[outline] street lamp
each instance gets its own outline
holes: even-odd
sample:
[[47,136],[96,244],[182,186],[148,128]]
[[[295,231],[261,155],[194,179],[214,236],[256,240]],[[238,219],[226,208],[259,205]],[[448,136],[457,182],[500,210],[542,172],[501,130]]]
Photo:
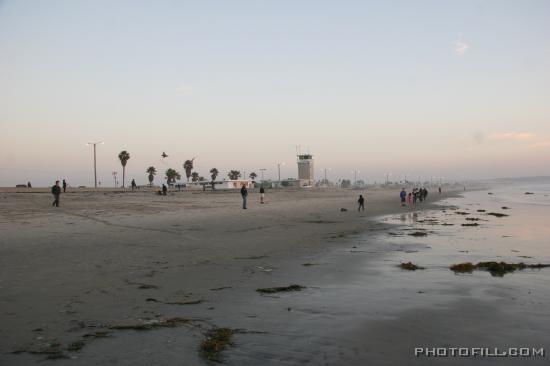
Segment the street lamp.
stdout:
[[386,172],[386,185],[390,184],[389,183],[389,178],[391,175],[392,174],[388,172],[387,174]]
[[360,171],[356,169],[351,171],[354,173],[354,186],[358,185],[357,184],[357,174],[361,172]]
[[281,182],[281,175],[280,170],[281,166],[283,166],[286,164],[283,162],[277,162],[278,170],[278,181]]
[[93,145],[94,163],[94,180],[95,188],[97,188],[97,178],[96,159],[96,145],[100,144],[104,144],[103,140],[99,142],[91,142],[87,143],[87,146]]
[[115,184],[115,188],[117,188],[117,173],[118,172],[114,171],[112,173],[114,180]]
[[327,171],[331,171],[331,168],[325,168],[320,170],[324,172],[324,184],[328,186],[327,173]]

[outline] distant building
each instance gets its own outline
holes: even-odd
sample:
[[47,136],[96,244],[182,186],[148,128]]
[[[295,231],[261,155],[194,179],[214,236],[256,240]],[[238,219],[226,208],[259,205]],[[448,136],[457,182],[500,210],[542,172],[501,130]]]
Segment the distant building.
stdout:
[[215,184],[215,188],[218,189],[241,189],[244,184],[247,188],[253,188],[254,186],[254,182],[250,180],[225,180],[221,181],[216,181]]
[[297,156],[298,158],[297,162],[298,166],[298,179],[300,182],[300,186],[312,186],[314,183],[314,165],[313,156],[310,154],[302,154]]

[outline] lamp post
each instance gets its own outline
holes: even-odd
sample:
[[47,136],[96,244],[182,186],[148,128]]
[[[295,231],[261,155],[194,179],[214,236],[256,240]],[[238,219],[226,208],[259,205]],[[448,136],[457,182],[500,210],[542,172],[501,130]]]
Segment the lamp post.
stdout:
[[354,186],[358,185],[357,184],[357,174],[361,172],[360,171],[356,169],[352,170],[352,171],[354,174]]
[[112,173],[114,180],[115,184],[115,188],[117,188],[117,173],[118,172],[114,171]]
[[391,173],[386,173],[386,185],[390,184],[389,183],[389,178],[391,175]]
[[280,170],[281,166],[283,166],[286,164],[283,162],[277,162],[278,170],[278,181],[281,182],[281,175]]
[[327,171],[331,171],[331,168],[325,168],[320,170],[324,172],[324,184],[328,186],[329,184],[328,185],[327,175]]
[[97,177],[96,158],[96,145],[105,143],[102,141],[98,142],[92,142],[87,143],[87,146],[93,145],[94,164],[94,183],[96,189],[97,187]]

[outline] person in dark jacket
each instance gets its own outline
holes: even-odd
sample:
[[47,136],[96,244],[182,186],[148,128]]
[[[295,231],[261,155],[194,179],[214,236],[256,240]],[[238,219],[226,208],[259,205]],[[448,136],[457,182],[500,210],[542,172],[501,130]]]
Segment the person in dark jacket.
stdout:
[[262,204],[266,203],[264,202],[265,194],[265,190],[263,186],[263,184],[260,188],[260,196],[261,204]]
[[245,184],[243,184],[241,190],[241,194],[243,202],[243,209],[247,209],[247,200],[248,192]]
[[63,179],[62,184],[63,189],[63,193],[64,193],[66,192],[67,184],[65,179]]
[[163,183],[162,190],[162,195],[167,195],[167,186],[164,184]]
[[360,194],[358,201],[357,200],[358,204],[358,211],[364,211],[365,209],[364,204],[365,200],[363,196],[361,195]]
[[59,182],[58,180],[54,183],[56,184],[52,186],[51,191],[54,197],[54,202],[53,200],[52,206],[59,207],[59,202],[61,191],[61,187],[59,186]]

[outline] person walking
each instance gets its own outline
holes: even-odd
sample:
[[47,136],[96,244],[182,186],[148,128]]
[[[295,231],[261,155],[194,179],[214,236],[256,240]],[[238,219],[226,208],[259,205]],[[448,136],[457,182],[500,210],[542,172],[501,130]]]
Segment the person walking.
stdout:
[[265,196],[265,190],[263,186],[264,185],[261,185],[260,190],[260,196],[261,204],[262,204],[266,203],[264,202]]
[[66,180],[64,179],[63,178],[62,185],[63,189],[63,193],[64,193],[66,192],[67,184]]
[[241,194],[243,202],[243,209],[247,209],[247,200],[248,192],[245,184],[243,184],[241,190]]
[[61,191],[61,187],[59,185],[59,180],[57,180],[53,186],[51,188],[51,192],[54,197],[54,202],[53,200],[52,206],[59,207],[59,203]]
[[132,179],[131,184],[131,189],[133,190],[137,188],[137,183],[136,185],[135,179]]
[[400,193],[401,205],[401,206],[405,206],[406,205],[407,191],[406,193],[405,189],[404,187]]
[[164,183],[162,186],[162,195],[165,195],[166,197],[167,193],[167,187]]
[[410,208],[414,207],[413,206],[412,194],[410,191],[407,197],[407,202]]
[[442,191],[441,187],[439,187],[438,189],[439,191],[440,196],[442,192]]
[[363,196],[361,195],[360,194],[358,201],[357,200],[358,204],[358,211],[364,211],[365,209],[364,204],[365,200]]

